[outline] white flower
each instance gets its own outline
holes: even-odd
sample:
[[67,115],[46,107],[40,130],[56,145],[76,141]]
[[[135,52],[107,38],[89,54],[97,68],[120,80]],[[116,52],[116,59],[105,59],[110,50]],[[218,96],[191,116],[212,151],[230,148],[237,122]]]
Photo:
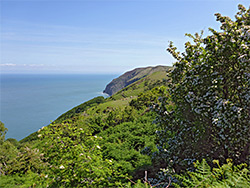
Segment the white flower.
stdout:
[[168,112],[166,111],[164,111],[164,115],[168,115]]
[[38,137],[41,137],[43,135],[39,134]]
[[112,163],[112,160],[110,160],[108,161]]
[[39,132],[45,128],[44,126],[37,131]]
[[218,120],[217,118],[212,120],[215,122],[219,121]]
[[101,147],[99,145],[95,146],[99,149],[101,149]]
[[66,168],[62,165],[58,168],[63,169],[64,169]]
[[45,175],[45,178],[48,178],[48,175]]

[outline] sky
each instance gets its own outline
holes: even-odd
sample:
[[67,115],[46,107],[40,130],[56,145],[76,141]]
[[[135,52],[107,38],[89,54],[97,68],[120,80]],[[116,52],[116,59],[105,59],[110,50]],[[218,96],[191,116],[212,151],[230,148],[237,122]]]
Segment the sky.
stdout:
[[248,8],[250,4],[248,0],[0,0],[0,73],[45,74],[120,74],[137,67],[142,67],[160,65],[164,65],[171,66],[175,61],[166,50],[170,41],[173,41],[176,46],[180,51],[184,51],[184,43],[189,40],[184,33],[189,33],[193,34],[204,30],[205,35],[209,35],[208,28],[211,27],[219,31],[219,24],[216,20],[214,14],[218,12],[226,16],[233,18],[237,11],[238,4],[242,4]]

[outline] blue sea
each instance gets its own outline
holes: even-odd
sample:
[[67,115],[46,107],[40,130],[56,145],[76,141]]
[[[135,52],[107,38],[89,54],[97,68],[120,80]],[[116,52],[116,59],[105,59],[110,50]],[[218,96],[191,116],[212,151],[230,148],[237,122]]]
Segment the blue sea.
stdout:
[[117,75],[41,75],[27,75],[1,74],[0,79],[1,83],[0,88],[0,121],[2,121],[8,129],[6,136],[6,138],[14,138],[19,140],[38,130],[40,128],[47,125],[58,117],[63,113],[82,103],[87,101],[97,96],[104,96],[102,92],[106,85]]

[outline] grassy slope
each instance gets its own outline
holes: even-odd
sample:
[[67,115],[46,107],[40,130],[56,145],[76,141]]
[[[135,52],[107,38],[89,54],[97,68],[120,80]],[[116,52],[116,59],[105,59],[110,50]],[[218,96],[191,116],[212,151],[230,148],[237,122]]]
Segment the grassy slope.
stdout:
[[[76,126],[81,127],[95,135],[99,135],[103,137],[103,139],[100,145],[102,147],[105,158],[114,160],[121,171],[125,173],[133,174],[137,168],[136,174],[140,177],[140,169],[151,164],[150,157],[145,155],[141,154],[142,148],[148,147],[154,150],[154,144],[156,125],[152,124],[152,122],[155,118],[155,113],[148,111],[148,98],[143,96],[155,96],[154,99],[158,98],[158,90],[152,90],[152,88],[166,84],[166,72],[161,70],[139,80],[120,91],[111,97],[105,99],[101,97],[97,97],[78,106],[65,113],[58,118],[55,123],[67,122]],[[32,142],[35,147],[38,144],[37,133],[34,133],[20,142]],[[141,105],[139,109],[131,104],[132,99],[136,104],[136,102]],[[144,172],[141,172],[142,177]]]
[[89,130],[90,129],[92,133],[103,137],[103,141],[100,144],[103,149],[104,157],[115,161],[122,167],[118,168],[126,173],[133,174],[133,176],[137,178],[144,175],[144,170],[140,169],[150,169],[151,160],[149,156],[141,154],[141,152],[145,147],[149,147],[152,151],[156,149],[154,144],[156,125],[152,123],[155,118],[155,113],[147,111],[148,105],[141,105],[141,109],[137,109],[132,106],[130,102],[133,100],[139,100],[140,104],[146,104],[144,100],[148,98],[138,97],[138,96],[143,94],[147,95],[158,95],[156,94],[152,94],[152,89],[166,84],[166,71],[160,71],[146,77],[138,81],[123,89],[111,97],[107,98],[103,103],[92,107],[84,111],[74,123],[76,125]]
[[171,67],[163,66],[157,66],[155,67],[137,68],[133,70],[127,72],[123,74],[119,77],[113,80],[107,85],[104,91],[106,93],[110,95],[113,95],[121,90],[126,87],[136,82],[137,81],[142,79],[149,75],[153,74],[155,72],[167,72],[165,71]]
[[140,93],[148,91],[154,87],[162,85],[164,85],[166,78],[166,71],[159,71],[161,72],[156,72],[140,80],[139,80],[123,89],[114,95],[106,99],[104,99],[100,97],[95,98],[80,105],[65,113],[58,118],[55,122],[61,122],[61,120],[75,119],[78,115],[82,116],[86,116],[86,114],[90,115],[94,115],[97,111],[103,111],[107,109],[123,109],[128,106],[129,106],[129,102],[133,99],[137,98],[137,97]]
[[137,96],[142,92],[152,89],[154,87],[164,84],[165,80],[167,79],[166,75],[166,71],[160,71],[152,74],[141,79],[126,87],[121,90],[114,95],[109,98],[109,100],[116,100],[124,98],[132,98]]
[[[129,102],[133,99],[134,99],[141,93],[149,90],[153,88],[154,87],[159,86],[164,84],[166,79],[167,79],[165,70],[161,70],[141,79],[130,85],[118,92],[114,95],[106,99],[102,97],[97,97],[92,99],[73,108],[67,112],[63,114],[57,119],[53,122],[56,123],[60,123],[64,121],[72,121],[79,125],[79,119],[78,117],[85,117],[90,115],[94,116],[96,112],[100,111],[102,112],[107,109],[115,109],[119,108],[121,110],[128,106],[129,106]],[[37,140],[37,132],[35,132],[21,140],[20,143],[24,143],[33,141]],[[84,122],[84,121],[80,118],[80,122]],[[105,117],[106,115],[104,112],[103,116]],[[84,123],[80,123],[82,127]]]

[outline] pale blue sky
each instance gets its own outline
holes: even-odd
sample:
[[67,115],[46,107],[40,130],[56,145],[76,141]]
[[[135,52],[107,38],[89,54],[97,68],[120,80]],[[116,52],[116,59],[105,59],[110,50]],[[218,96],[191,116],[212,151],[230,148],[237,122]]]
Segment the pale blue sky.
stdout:
[[204,30],[207,35],[209,26],[219,30],[219,26],[213,14],[219,12],[223,15],[233,17],[237,11],[237,5],[242,4],[248,8],[250,3],[245,0],[164,0],[159,1],[155,0],[88,0],[0,0],[1,11],[1,49],[0,68],[1,73],[73,73],[96,74],[120,74],[136,67],[141,67],[159,65],[171,65],[174,61],[170,54],[166,50],[169,41],[173,41],[179,50],[183,50],[184,43],[188,38],[184,36],[187,33],[194,33]]

